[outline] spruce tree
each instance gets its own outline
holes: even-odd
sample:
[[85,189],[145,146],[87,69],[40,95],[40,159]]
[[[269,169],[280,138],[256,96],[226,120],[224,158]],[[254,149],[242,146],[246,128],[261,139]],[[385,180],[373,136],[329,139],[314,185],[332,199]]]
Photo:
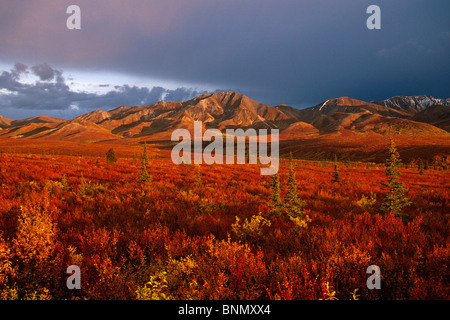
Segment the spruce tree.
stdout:
[[292,153],[289,162],[289,171],[287,183],[287,193],[283,200],[280,194],[280,182],[278,173],[272,176],[271,187],[272,185],[272,192],[270,196],[270,213],[279,216],[283,216],[290,219],[294,224],[301,227],[305,227],[310,218],[306,216],[302,208],[306,203],[298,198],[297,189],[297,184],[295,176],[295,172],[293,166]]
[[422,159],[420,159],[419,162],[418,166],[419,172],[420,175],[424,175],[424,164]]
[[295,172],[293,168],[293,166],[292,153],[290,153],[289,165],[289,169],[288,180],[287,185],[288,191],[285,198],[285,202],[288,204],[294,205],[298,205],[299,201],[297,193],[297,185],[295,177]]
[[291,154],[289,164],[290,168],[289,172],[288,177],[287,187],[288,191],[285,197],[285,201],[284,206],[285,212],[289,217],[296,218],[303,216],[304,212],[302,208],[305,204],[305,202],[300,200],[297,193],[297,184],[293,167],[292,152]]
[[67,175],[63,174],[61,180],[61,184],[63,188],[63,190],[68,190],[69,188],[68,182],[67,181],[66,176]]
[[194,179],[196,189],[201,199],[203,199],[204,188],[203,188],[201,172],[200,170],[200,166],[197,164],[194,166],[196,167]]
[[149,166],[149,162],[148,158],[147,151],[146,143],[144,141],[144,148],[143,152],[141,156],[141,162],[143,166],[147,167]]
[[278,173],[276,173],[276,174],[272,176],[271,187],[272,185],[272,192],[270,198],[270,204],[271,212],[274,213],[279,214],[280,204],[281,206],[280,187],[280,183],[278,175]]
[[140,183],[148,182],[151,181],[151,177],[148,173],[146,167],[147,166],[143,163],[142,162],[142,166],[140,174],[137,180]]
[[335,154],[334,159],[334,171],[332,175],[332,182],[335,182],[339,183],[340,181],[339,167],[337,161],[337,157]]
[[398,216],[405,216],[402,211],[403,208],[411,204],[408,199],[404,195],[408,190],[403,187],[403,183],[399,181],[400,173],[398,169],[401,164],[401,160],[393,139],[391,137],[389,148],[389,155],[386,161],[386,174],[388,178],[388,182],[383,184],[384,187],[387,188],[388,192],[385,197],[380,209],[382,213],[387,213],[391,212]]
[[110,148],[106,154],[106,157],[107,163],[113,163],[117,162],[117,157],[113,148]]
[[201,181],[201,175],[199,167],[199,165],[196,165],[195,179],[195,183],[199,186],[200,186],[202,182]]

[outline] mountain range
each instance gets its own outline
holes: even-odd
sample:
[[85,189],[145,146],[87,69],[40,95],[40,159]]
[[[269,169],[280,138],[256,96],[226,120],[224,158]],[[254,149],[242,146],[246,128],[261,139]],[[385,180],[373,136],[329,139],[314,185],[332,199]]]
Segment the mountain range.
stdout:
[[221,130],[228,128],[278,128],[282,136],[296,137],[308,135],[319,135],[341,133],[372,133],[385,134],[390,132],[407,136],[450,136],[450,99],[438,99],[428,95],[395,97],[382,101],[367,102],[347,97],[334,98],[307,109],[297,109],[287,105],[268,106],[236,92],[226,91],[209,94],[205,94],[184,102],[163,101],[147,106],[121,106],[110,111],[96,110],[70,120],[42,116],[19,120],[6,119],[0,116],[0,137],[23,139],[57,140],[83,142],[93,142],[123,139],[170,139],[171,132],[177,128],[192,128],[194,120],[203,121],[206,128],[217,128]]

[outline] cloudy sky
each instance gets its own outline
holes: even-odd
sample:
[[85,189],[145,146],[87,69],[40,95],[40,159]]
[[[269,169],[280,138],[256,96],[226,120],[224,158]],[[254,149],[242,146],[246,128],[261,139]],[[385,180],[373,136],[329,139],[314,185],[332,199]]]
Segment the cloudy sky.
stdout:
[[[446,0],[155,0],[21,0],[0,0],[0,115],[15,119],[44,114],[69,119],[95,109],[111,109],[121,105],[145,105],[161,100],[183,101],[203,93],[218,90],[234,90],[269,105],[285,103],[299,108],[312,106],[330,98],[346,96],[368,101],[385,99],[397,95],[429,94],[441,98],[449,98],[450,68],[449,60],[450,46],[450,2]],[[370,30],[366,27],[367,7],[373,3],[381,7],[381,30]],[[81,30],[68,30],[66,8],[74,3],[81,8]]]

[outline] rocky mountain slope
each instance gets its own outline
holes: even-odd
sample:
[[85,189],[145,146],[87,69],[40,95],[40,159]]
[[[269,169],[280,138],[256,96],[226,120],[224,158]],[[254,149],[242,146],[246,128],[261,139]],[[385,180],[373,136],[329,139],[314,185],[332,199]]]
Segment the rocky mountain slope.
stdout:
[[210,94],[205,94],[185,102],[159,102],[149,106],[119,107],[110,111],[98,110],[83,115],[71,120],[58,119],[44,116],[20,120],[12,120],[0,117],[0,136],[15,138],[25,138],[89,142],[158,135],[164,138],[170,137],[171,132],[177,128],[192,128],[194,120],[202,121],[206,128],[217,128],[221,130],[228,128],[279,128],[281,133],[294,137],[298,135],[328,133],[344,131],[385,133],[393,132],[405,135],[448,135],[450,100],[437,99],[429,96],[407,97],[396,97],[380,102],[367,102],[347,97],[331,99],[313,107],[300,110],[286,105],[268,106],[239,93],[227,91]]
[[450,106],[450,98],[444,99],[435,98],[429,95],[421,95],[419,96],[401,96],[393,97],[383,101],[373,101],[373,103],[385,106],[396,110],[400,110],[405,111],[409,113],[413,113],[420,112],[426,109],[431,106],[436,105]]
[[424,117],[415,119],[413,118],[417,113],[413,107],[409,108],[392,108],[386,105],[377,103],[370,103],[347,97],[340,97],[342,98],[330,99],[316,106],[299,110],[283,105],[276,107],[281,110],[290,114],[298,121],[302,121],[310,124],[323,133],[329,133],[344,130],[367,132],[371,131],[384,134],[389,131],[401,134],[410,135],[439,135],[446,134],[441,129],[434,126]]

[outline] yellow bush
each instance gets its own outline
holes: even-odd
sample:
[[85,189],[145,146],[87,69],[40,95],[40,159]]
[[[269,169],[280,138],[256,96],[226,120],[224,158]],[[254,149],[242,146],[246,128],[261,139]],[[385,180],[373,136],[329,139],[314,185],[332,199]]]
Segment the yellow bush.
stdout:
[[295,225],[296,226],[302,229],[306,228],[309,222],[311,222],[311,218],[307,215],[305,215],[303,216],[292,217],[292,216],[289,217],[290,219]]
[[358,206],[359,206],[364,209],[369,209],[373,207],[376,203],[377,201],[376,196],[377,195],[372,192],[370,192],[370,197],[366,197],[365,195],[362,195],[361,199],[356,202]]
[[136,290],[136,299],[141,300],[169,300],[172,298],[166,295],[165,291],[168,286],[168,283],[166,277],[167,272],[161,272],[154,276],[151,276],[149,281],[144,286],[140,287]]
[[236,216],[236,222],[231,226],[232,230],[239,240],[244,241],[254,242],[259,240],[263,236],[264,228],[270,227],[271,222],[260,215],[253,215],[250,220],[245,219],[241,225],[240,218]]
[[14,253],[26,264],[45,261],[49,258],[53,250],[55,231],[54,225],[48,213],[44,210],[34,207],[28,207],[20,206],[21,214],[18,219],[18,229],[15,240],[13,238],[13,245]]

